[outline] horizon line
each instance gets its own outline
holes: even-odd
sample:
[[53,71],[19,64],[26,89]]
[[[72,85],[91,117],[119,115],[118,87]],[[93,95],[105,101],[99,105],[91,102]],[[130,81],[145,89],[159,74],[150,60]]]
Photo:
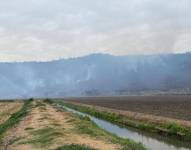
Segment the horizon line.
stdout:
[[1,61],[0,59],[0,63],[34,63],[32,62],[40,63],[53,62],[63,60],[72,60],[76,59],[83,58],[95,55],[106,55],[116,57],[120,57],[135,56],[153,56],[168,55],[172,54],[177,55],[186,54],[191,53],[191,51],[186,51],[188,52],[174,52],[164,53],[164,52],[153,54],[134,54],[118,55],[113,54],[102,52],[104,53],[100,52],[97,52],[83,55],[79,56],[75,56],[66,58],[63,57],[55,58],[48,60],[24,60],[8,61]]

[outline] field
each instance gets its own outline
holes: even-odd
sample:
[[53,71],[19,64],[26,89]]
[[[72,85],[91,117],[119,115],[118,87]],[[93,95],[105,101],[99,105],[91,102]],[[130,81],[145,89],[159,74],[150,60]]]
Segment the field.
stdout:
[[91,97],[71,98],[66,98],[65,100],[86,104],[105,107],[108,108],[112,108],[118,110],[122,110],[136,112],[153,115],[165,117],[182,120],[191,121],[191,96],[189,95],[175,95],[173,96],[168,95],[164,96],[131,96],[111,97]]
[[4,116],[3,114],[7,114],[7,110],[10,110],[12,107],[14,111],[10,113],[9,117],[6,116],[0,123],[0,150],[73,150],[116,150],[120,149],[129,150],[142,150],[146,149],[141,145],[127,139],[123,139],[109,133],[101,129],[95,124],[87,117],[82,117],[69,112],[62,108],[58,107],[57,102],[48,101],[42,100],[27,100],[29,101],[17,102],[0,102],[0,106],[7,108],[1,110],[1,115]]
[[0,124],[7,120],[12,114],[16,112],[20,109],[21,109],[21,108],[23,104],[22,102],[1,102],[0,105]]
[[164,139],[168,138],[172,139],[173,143],[181,139],[181,142],[190,143],[191,137],[191,96],[133,96],[127,97],[100,97],[72,98],[58,99],[34,100],[34,99],[18,101],[0,101],[0,150],[74,150],[145,150],[142,144],[140,144],[128,139],[121,138],[102,129],[90,120],[87,116],[83,117],[66,110],[63,106],[77,110],[108,121],[116,124],[133,128],[142,132],[150,134],[163,136]]

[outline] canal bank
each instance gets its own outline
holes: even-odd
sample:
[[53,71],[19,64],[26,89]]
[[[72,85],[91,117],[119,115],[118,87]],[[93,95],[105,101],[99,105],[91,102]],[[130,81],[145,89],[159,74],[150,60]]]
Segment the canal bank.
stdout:
[[[109,120],[114,120],[109,122],[108,123],[107,119],[98,119],[102,117],[100,117],[87,112],[85,113],[81,113],[82,112],[86,112],[81,109],[80,113],[79,111],[80,106],[77,106],[73,104],[67,103],[59,102],[59,105],[62,105],[66,110],[66,106],[69,111],[83,115],[88,115],[91,119],[94,122],[99,126],[109,132],[115,134],[120,137],[127,138],[128,138],[136,142],[141,142],[147,148],[153,150],[159,150],[163,149],[170,150],[190,150],[191,148],[191,146],[189,142],[185,142],[177,138],[171,137],[167,137],[162,134],[162,136],[161,136],[154,134],[150,134],[147,132],[143,132],[134,128],[126,126],[127,127],[123,127],[115,124],[116,123],[112,123],[118,116],[111,117],[108,116],[106,117],[111,119]],[[70,106],[70,109],[68,109],[69,108]]]

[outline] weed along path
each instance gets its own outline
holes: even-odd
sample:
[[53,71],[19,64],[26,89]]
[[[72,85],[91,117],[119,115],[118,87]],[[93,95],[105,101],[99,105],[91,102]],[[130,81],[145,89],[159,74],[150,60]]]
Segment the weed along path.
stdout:
[[[157,132],[146,132],[147,130],[144,132],[135,128],[127,126],[126,127],[121,125],[121,127],[117,121],[123,122],[128,121],[128,122],[131,120],[123,120],[128,118],[121,118],[121,116],[111,113],[104,111],[99,111],[90,107],[75,103],[68,103],[61,101],[53,101],[51,102],[57,103],[58,106],[63,107],[69,111],[76,113],[82,116],[87,116],[100,127],[111,133],[118,135],[120,137],[131,139],[137,142],[139,142],[143,143],[146,147],[147,148],[151,150],[190,150],[191,146],[190,141],[185,141],[180,137],[176,137],[172,135],[171,136],[166,134],[166,137],[163,132],[163,134],[157,136]],[[186,139],[189,140],[191,139]]]
[[87,117],[82,117],[55,106],[52,104],[47,103],[43,101],[33,101],[29,112],[27,116],[22,119],[18,124],[7,131],[3,139],[3,143],[0,150],[67,150],[71,149],[80,150],[115,150],[119,149],[130,150],[146,150],[141,144],[134,143],[134,142],[117,137],[101,129],[97,126]]
[[23,102],[0,102],[0,124],[7,120],[11,115],[19,110],[23,106]]

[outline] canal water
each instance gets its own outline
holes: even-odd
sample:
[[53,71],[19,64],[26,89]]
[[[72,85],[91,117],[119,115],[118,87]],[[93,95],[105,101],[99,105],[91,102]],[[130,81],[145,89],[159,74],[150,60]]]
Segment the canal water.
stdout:
[[131,128],[121,127],[112,123],[109,122],[95,117],[88,114],[83,113],[69,108],[64,106],[59,105],[59,107],[62,107],[67,110],[74,113],[78,114],[82,116],[87,116],[95,123],[101,128],[120,137],[125,138],[127,138],[133,140],[133,141],[142,143],[147,149],[152,150],[191,150],[191,143],[185,143],[174,139],[166,138],[168,137],[156,136],[155,134],[155,136],[141,132],[141,131]]

